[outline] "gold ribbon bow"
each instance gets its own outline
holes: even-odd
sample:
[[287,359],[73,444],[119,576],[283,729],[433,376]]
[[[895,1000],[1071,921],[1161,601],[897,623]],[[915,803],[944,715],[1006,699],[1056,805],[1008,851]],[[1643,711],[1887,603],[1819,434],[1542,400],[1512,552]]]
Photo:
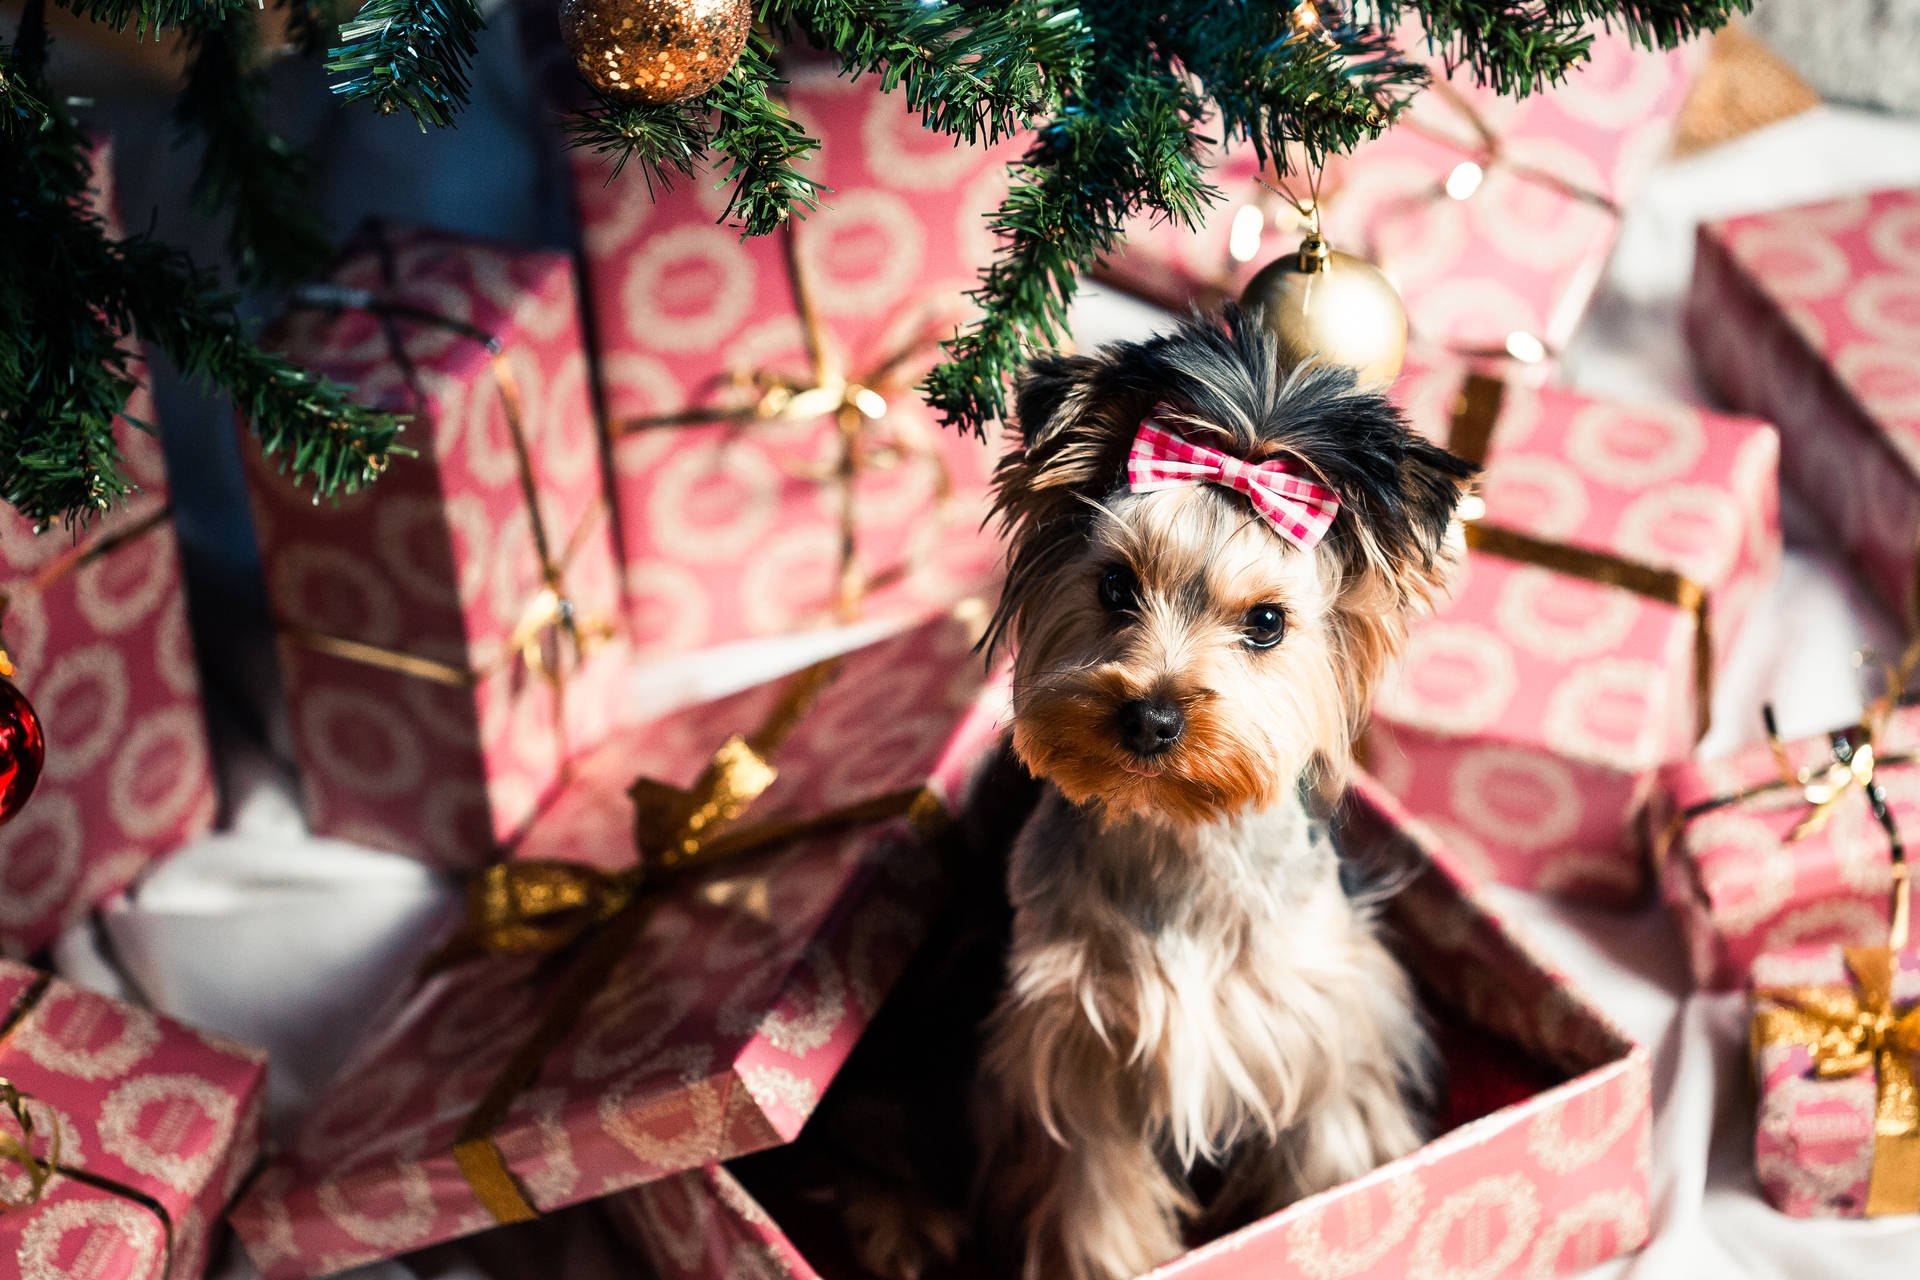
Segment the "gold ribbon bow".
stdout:
[[924,835],[937,830],[946,820],[938,798],[921,786],[888,792],[806,818],[737,826],[737,820],[778,776],[772,758],[838,668],[836,659],[805,669],[790,681],[766,721],[751,735],[731,737],[718,749],[694,785],[684,790],[642,777],[628,789],[635,806],[636,865],[618,873],[551,859],[511,861],[491,866],[470,881],[465,927],[424,967],[429,974],[481,954],[543,954],[580,947],[535,1027],[496,1076],[455,1137],[453,1157],[474,1194],[498,1222],[530,1220],[539,1213],[513,1176],[492,1136],[515,1098],[529,1085],[641,933],[662,893],[698,872],[794,841],[904,815]]
[[[509,359],[497,338],[473,325],[364,290],[317,286],[306,289],[297,304],[366,311],[379,320],[393,358],[416,399],[424,396],[395,321],[402,318],[464,336],[485,346],[515,455],[517,471],[542,584],[522,607],[498,656],[477,666],[466,666],[285,623],[277,625],[281,634],[307,650],[454,687],[472,687],[517,658],[529,674],[548,685],[554,702],[558,751],[563,767],[572,753],[566,739],[564,702],[568,663],[562,649],[571,648],[573,665],[581,664],[618,630],[610,617],[602,614],[582,615],[567,593],[566,574],[576,554],[607,513],[604,500],[595,498],[556,555],[543,515],[530,450],[525,433],[523,396]],[[385,243],[376,240],[375,249],[385,253]]]
[[758,393],[752,403],[731,408],[717,405],[624,420],[610,429],[614,439],[643,430],[710,424],[750,425],[807,420],[831,414],[837,429],[837,453],[825,467],[795,471],[804,479],[833,485],[838,504],[839,544],[836,577],[836,620],[857,621],[867,595],[908,574],[910,566],[903,565],[870,581],[861,565],[857,538],[858,482],[867,471],[921,461],[933,470],[936,512],[949,504],[954,485],[946,460],[931,442],[902,434],[896,422],[888,433],[889,401],[910,393],[910,366],[934,350],[940,338],[929,326],[860,376],[849,378],[816,304],[810,270],[799,248],[800,228],[791,220],[782,232],[784,256],[807,353],[810,376],[801,380],[770,370],[733,374],[730,386]]
[[[18,1197],[0,1197],[0,1214],[29,1211],[38,1206],[49,1191],[56,1176],[78,1182],[134,1204],[153,1214],[161,1227],[163,1251],[162,1280],[170,1280],[174,1248],[174,1231],[170,1213],[157,1198],[128,1184],[61,1162],[62,1139],[58,1117],[48,1109],[44,1152],[37,1150],[40,1126],[31,1109],[38,1099],[19,1089],[12,1081],[0,1076],[0,1114],[11,1120],[18,1134],[0,1132],[0,1161],[15,1165],[25,1173],[28,1184],[26,1192]],[[50,987],[51,975],[40,973],[20,995],[0,1026],[0,1049],[35,1010]]]
[[[1915,1057],[1920,1054],[1920,1004],[1897,1012],[1892,997],[1892,981],[1905,939],[1898,928],[1888,947],[1848,948],[1844,954],[1853,986],[1768,988],[1755,993],[1770,1004],[1756,1011],[1752,1027],[1752,1051],[1771,1045],[1798,1044],[1810,1050],[1819,1079],[1838,1079],[1871,1070],[1875,1076],[1874,1154],[1865,1214],[1869,1216],[1920,1212],[1920,1090],[1916,1090]],[[1897,879],[1896,894],[1906,897],[1906,877]]]
[[[1556,542],[1478,518],[1465,523],[1466,545],[1477,551],[1599,584],[1620,588],[1690,614],[1694,621],[1694,684],[1698,735],[1703,737],[1709,728],[1712,697],[1713,649],[1708,592],[1702,585],[1674,570],[1631,560],[1618,554]],[[1470,373],[1455,401],[1448,437],[1449,450],[1468,460],[1485,467],[1495,425],[1503,408],[1506,381],[1483,374]]]

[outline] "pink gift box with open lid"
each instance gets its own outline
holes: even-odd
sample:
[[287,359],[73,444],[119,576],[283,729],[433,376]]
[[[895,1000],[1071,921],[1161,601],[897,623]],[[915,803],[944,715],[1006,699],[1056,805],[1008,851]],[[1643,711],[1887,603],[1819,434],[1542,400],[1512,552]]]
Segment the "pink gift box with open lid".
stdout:
[[[1436,1139],[1402,1159],[1193,1250],[1151,1273],[1166,1280],[1281,1275],[1377,1278],[1463,1274],[1493,1278],[1569,1275],[1639,1246],[1647,1236],[1651,1111],[1649,1060],[1554,971],[1520,944],[1468,885],[1450,857],[1370,779],[1361,778],[1342,814],[1342,840],[1349,851],[1384,846],[1390,865],[1412,861],[1419,874],[1386,908],[1390,931],[1426,989],[1444,1059],[1456,1077],[1474,1080],[1443,1105]],[[862,1274],[832,1252],[837,1233],[821,1205],[797,1203],[779,1172],[785,1149],[759,1158],[692,1169],[609,1200],[617,1226],[639,1246],[662,1280],[735,1280],[739,1277],[842,1280]]]

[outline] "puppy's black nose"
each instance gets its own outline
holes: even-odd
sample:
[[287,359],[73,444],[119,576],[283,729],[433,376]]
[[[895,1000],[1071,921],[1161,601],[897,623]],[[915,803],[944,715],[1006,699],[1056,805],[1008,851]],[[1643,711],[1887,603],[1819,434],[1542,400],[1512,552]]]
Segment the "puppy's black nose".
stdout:
[[1186,722],[1183,711],[1173,703],[1152,699],[1137,699],[1123,704],[1118,711],[1117,726],[1121,742],[1130,750],[1142,756],[1153,756],[1164,752],[1173,746],[1184,730]]

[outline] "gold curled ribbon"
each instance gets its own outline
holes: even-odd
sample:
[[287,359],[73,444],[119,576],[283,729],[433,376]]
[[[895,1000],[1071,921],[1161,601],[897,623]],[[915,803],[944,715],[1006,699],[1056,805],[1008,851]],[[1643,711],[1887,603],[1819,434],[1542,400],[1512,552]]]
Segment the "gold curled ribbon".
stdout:
[[[30,1211],[41,1203],[56,1177],[66,1178],[127,1201],[151,1213],[161,1226],[163,1253],[161,1280],[170,1279],[174,1250],[174,1229],[170,1213],[157,1198],[129,1184],[61,1162],[62,1144],[59,1117],[48,1107],[44,1152],[37,1150],[36,1134],[40,1128],[31,1108],[40,1100],[18,1088],[12,1081],[0,1076],[0,1113],[11,1119],[19,1136],[0,1131],[0,1160],[15,1165],[27,1175],[28,1189],[19,1197],[0,1197],[0,1214]],[[51,984],[51,974],[39,973],[19,995],[0,1026],[0,1050],[39,1005]]]
[[691,787],[684,790],[642,777],[628,789],[635,806],[636,865],[619,873],[555,860],[508,861],[486,868],[469,883],[467,921],[457,935],[424,967],[427,974],[482,954],[544,955],[577,945],[579,949],[537,1022],[473,1108],[454,1139],[453,1159],[478,1200],[501,1223],[532,1220],[539,1212],[512,1174],[493,1136],[515,1098],[529,1086],[644,929],[660,894],[701,871],[800,839],[903,816],[928,835],[946,821],[939,799],[922,786],[885,793],[806,818],[737,826],[737,820],[778,776],[772,758],[838,668],[837,659],[807,668],[790,680],[769,716],[753,734],[728,738]]
[[572,753],[566,738],[564,706],[567,666],[562,653],[562,640],[570,644],[575,663],[582,663],[617,631],[611,618],[598,614],[582,617],[567,593],[565,579],[573,558],[606,513],[604,499],[596,498],[581,517],[561,551],[556,555],[545,524],[524,424],[524,402],[516,375],[498,339],[473,325],[418,307],[386,300],[368,291],[321,289],[306,304],[367,311],[379,318],[394,359],[417,396],[420,392],[394,319],[403,318],[477,341],[489,352],[489,369],[504,412],[542,583],[522,607],[498,656],[480,665],[463,665],[280,622],[276,628],[285,639],[310,651],[453,687],[473,686],[517,658],[530,674],[549,685],[554,703],[558,752],[563,765]]
[[[1465,524],[1467,547],[1493,556],[1535,566],[1600,585],[1616,587],[1686,612],[1694,621],[1693,667],[1697,736],[1704,736],[1710,726],[1713,672],[1713,652],[1709,594],[1703,586],[1675,570],[1639,562],[1617,554],[1557,542],[1479,518]],[[1506,385],[1503,380],[1476,372],[1468,375],[1455,401],[1447,446],[1457,455],[1484,467],[1504,400]]]
[[926,441],[880,430],[889,420],[890,402],[910,392],[909,366],[938,346],[939,336],[925,329],[858,377],[848,377],[816,302],[811,271],[799,245],[800,229],[792,219],[782,230],[782,247],[807,354],[809,374],[801,380],[768,369],[730,377],[731,388],[757,392],[753,402],[733,407],[712,405],[666,414],[630,418],[611,425],[610,435],[616,439],[639,431],[695,425],[728,424],[741,427],[832,416],[837,430],[837,450],[827,466],[794,471],[802,478],[832,485],[837,501],[839,543],[836,570],[836,620],[850,622],[859,619],[866,596],[910,572],[906,565],[869,580],[861,564],[857,536],[858,482],[867,471],[919,461],[933,469],[936,512],[949,505],[955,484],[941,452]]
[[[1883,693],[1867,705],[1858,724],[1829,735],[1830,759],[1826,764],[1795,768],[1778,730],[1772,705],[1761,708],[1767,739],[1777,777],[1695,803],[1671,815],[1653,846],[1655,866],[1663,865],[1673,843],[1690,822],[1718,809],[1783,792],[1798,791],[1809,809],[1786,836],[1790,843],[1822,830],[1845,796],[1859,789],[1888,839],[1893,875],[1900,882],[1909,874],[1904,844],[1879,774],[1882,769],[1920,764],[1920,757],[1908,752],[1887,753],[1881,749],[1891,717],[1920,661],[1920,642],[1917,638],[1895,662],[1883,666]],[[1897,884],[1893,903],[1895,928],[1903,946],[1907,933],[1908,896]]]

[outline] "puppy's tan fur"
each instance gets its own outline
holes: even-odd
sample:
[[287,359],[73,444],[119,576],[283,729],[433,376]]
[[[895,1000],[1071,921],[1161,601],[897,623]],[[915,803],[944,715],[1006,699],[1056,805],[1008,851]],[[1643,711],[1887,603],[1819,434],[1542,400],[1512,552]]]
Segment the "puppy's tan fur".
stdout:
[[[1013,850],[1009,886],[1016,919],[1006,989],[989,1023],[978,1089],[982,1218],[1032,1280],[1119,1280],[1175,1257],[1193,1225],[1264,1211],[1358,1175],[1416,1146],[1427,1051],[1408,980],[1377,938],[1371,915],[1341,889],[1336,852],[1314,811],[1345,774],[1371,687],[1404,639],[1407,619],[1443,587],[1451,560],[1450,517],[1471,470],[1410,436],[1385,401],[1354,391],[1350,375],[1315,369],[1283,377],[1259,326],[1230,314],[1224,330],[1196,322],[1170,339],[1042,369],[1021,399],[1025,447],[1002,465],[998,497],[1012,536],[1010,584],[1001,622],[1016,651],[1014,748],[1049,788]],[[1197,439],[1254,458],[1286,453],[1343,492],[1334,535],[1309,552],[1283,541],[1238,493],[1210,486],[1130,494],[1118,466],[1142,416],[1154,410]],[[1120,706],[1144,697],[1181,708],[1186,729],[1163,755],[1134,753],[1115,724]],[[1247,644],[1247,610],[1275,604],[1288,619],[1284,639],[1265,651]],[[1130,608],[1104,607],[1098,583],[1117,566],[1138,581]],[[1223,1179],[1212,1204],[1201,1205],[1190,1175],[1208,1166]],[[1363,449],[1341,432],[1370,432]]]

